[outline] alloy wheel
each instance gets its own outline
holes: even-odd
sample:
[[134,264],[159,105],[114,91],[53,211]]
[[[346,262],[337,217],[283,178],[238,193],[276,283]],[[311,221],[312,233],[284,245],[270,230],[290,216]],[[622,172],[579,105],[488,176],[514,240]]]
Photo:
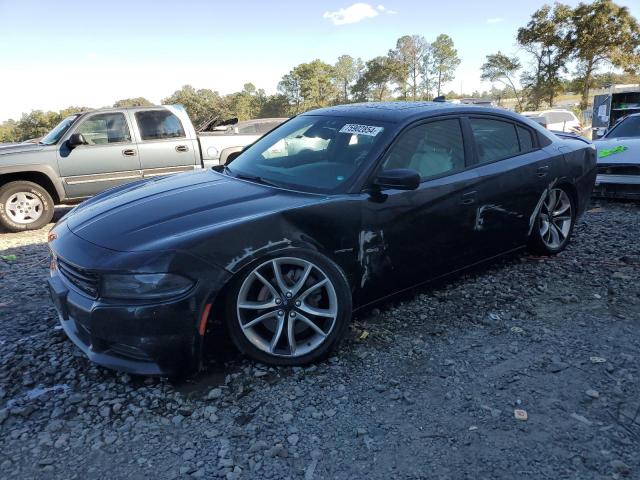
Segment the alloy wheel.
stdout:
[[572,223],[573,219],[571,207],[571,201],[568,195],[563,189],[557,188],[550,189],[542,205],[538,216],[540,237],[545,246],[551,250],[556,250],[560,248],[566,240],[571,230]]
[[17,192],[9,197],[5,205],[5,211],[10,220],[18,224],[29,224],[35,222],[42,216],[44,208],[42,200],[36,195],[30,192]]
[[237,318],[244,335],[255,347],[270,355],[293,358],[305,355],[319,347],[329,336],[335,327],[338,314],[338,302],[335,288],[328,276],[314,263],[300,258],[290,257],[282,257],[267,261],[252,270],[241,285],[236,303]]

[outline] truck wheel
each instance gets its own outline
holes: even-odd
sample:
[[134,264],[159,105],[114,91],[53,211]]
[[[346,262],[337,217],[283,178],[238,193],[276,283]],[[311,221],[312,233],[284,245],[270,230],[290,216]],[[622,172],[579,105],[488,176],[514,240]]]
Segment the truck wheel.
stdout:
[[15,181],[4,184],[0,189],[0,226],[12,232],[40,229],[52,220],[54,211],[54,203],[50,194],[42,187],[36,183],[25,181]]

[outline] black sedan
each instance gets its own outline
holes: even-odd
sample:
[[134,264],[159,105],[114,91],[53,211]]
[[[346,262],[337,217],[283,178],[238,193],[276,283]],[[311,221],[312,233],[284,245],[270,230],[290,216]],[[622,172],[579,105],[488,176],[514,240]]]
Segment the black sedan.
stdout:
[[388,296],[528,246],[541,254],[555,254],[566,246],[577,218],[584,211],[594,184],[596,157],[593,145],[578,140],[561,139],[524,117],[497,109],[439,103],[396,103],[350,105],[316,110],[291,119],[243,151],[226,166],[161,179],[155,178],[112,189],[78,206],[56,225],[49,236],[52,258],[49,286],[65,332],[93,362],[133,373],[175,375],[200,367],[207,331],[214,322],[223,322],[234,345],[252,359],[274,365],[299,365],[325,358],[345,334],[352,312]]

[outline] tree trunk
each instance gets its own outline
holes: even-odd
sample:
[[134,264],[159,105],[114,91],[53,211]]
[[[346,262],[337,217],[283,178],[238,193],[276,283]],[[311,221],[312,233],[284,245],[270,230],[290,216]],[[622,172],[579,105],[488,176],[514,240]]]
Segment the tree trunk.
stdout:
[[593,62],[590,60],[588,63],[585,71],[583,89],[581,99],[580,108],[584,111],[587,107],[591,80],[593,68]]
[[438,79],[437,94],[438,98],[441,94],[441,76],[442,72],[440,70],[438,73]]

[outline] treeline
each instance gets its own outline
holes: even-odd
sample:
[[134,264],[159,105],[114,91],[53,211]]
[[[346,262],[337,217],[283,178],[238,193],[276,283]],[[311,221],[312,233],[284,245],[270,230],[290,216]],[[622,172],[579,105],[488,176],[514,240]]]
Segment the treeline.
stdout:
[[[177,103],[184,105],[196,126],[216,116],[225,117],[236,116],[240,119],[289,116],[314,108],[349,102],[395,100],[428,100],[445,93],[448,98],[463,96],[490,97],[499,101],[506,98],[515,98],[517,110],[538,109],[544,105],[552,106],[558,95],[568,91],[581,93],[581,109],[587,108],[590,90],[612,83],[635,83],[640,66],[640,27],[629,11],[610,0],[597,0],[591,3],[581,3],[574,8],[564,4],[545,5],[533,13],[527,25],[517,29],[517,43],[527,57],[524,65],[520,57],[499,51],[488,56],[481,68],[481,78],[492,83],[491,91],[456,95],[453,91],[445,92],[445,86],[453,80],[460,60],[452,38],[445,34],[428,39],[420,35],[407,35],[398,39],[395,46],[385,54],[366,61],[347,55],[341,55],[333,65],[318,59],[298,65],[282,77],[273,96],[249,83],[245,84],[242,91],[226,95],[210,89],[195,89],[188,84],[162,100],[163,105]],[[21,141],[42,136],[69,113],[85,109],[71,107],[59,112],[32,111],[16,121],[10,120],[0,124],[0,142]],[[119,100],[114,106],[152,104],[144,98]],[[598,73],[605,65],[625,73]]]

